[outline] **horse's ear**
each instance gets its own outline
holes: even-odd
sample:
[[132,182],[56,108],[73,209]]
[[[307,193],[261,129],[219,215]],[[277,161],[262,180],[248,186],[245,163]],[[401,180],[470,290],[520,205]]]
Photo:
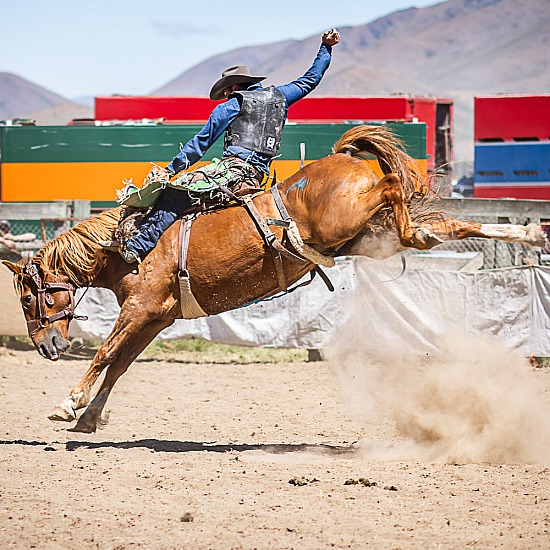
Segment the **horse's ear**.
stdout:
[[13,273],[17,275],[22,273],[23,269],[23,267],[15,263],[11,262],[7,260],[2,260],[2,263],[8,267]]

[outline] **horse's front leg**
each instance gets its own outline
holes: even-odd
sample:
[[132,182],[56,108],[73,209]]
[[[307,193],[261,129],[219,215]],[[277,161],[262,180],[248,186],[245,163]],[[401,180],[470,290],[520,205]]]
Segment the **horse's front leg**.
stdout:
[[127,331],[131,322],[131,317],[121,312],[111,333],[102,345],[94,357],[90,366],[81,380],[71,391],[68,397],[55,407],[54,411],[47,417],[51,420],[56,421],[71,422],[76,419],[77,410],[84,408],[89,404],[92,388],[99,377],[104,368],[107,367],[116,356],[119,346],[119,336]]
[[124,374],[130,365],[158,334],[165,328],[171,325],[174,320],[156,319],[145,324],[135,324],[127,330],[122,332],[115,336],[118,346],[113,342],[111,353],[116,356],[111,355],[110,364],[106,372],[105,378],[99,390],[77,422],[72,431],[87,433],[95,432],[100,421],[101,415],[111,391],[119,377]]
[[86,407],[89,403],[92,388],[102,371],[108,363],[99,360],[100,355],[99,350],[84,376],[71,391],[68,397],[56,406],[48,418],[53,421],[71,422],[76,419],[76,411]]

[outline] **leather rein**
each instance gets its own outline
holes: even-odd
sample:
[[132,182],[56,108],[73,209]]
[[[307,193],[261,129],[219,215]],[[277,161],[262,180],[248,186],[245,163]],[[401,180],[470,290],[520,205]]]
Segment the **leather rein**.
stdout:
[[[24,269],[24,273],[30,277],[34,283],[37,291],[38,309],[38,318],[27,320],[27,327],[29,336],[31,337],[54,322],[66,318],[69,320],[75,319],[80,320],[87,320],[86,316],[75,315],[74,311],[76,307],[74,300],[75,287],[69,283],[58,282],[46,283],[43,279],[38,270],[36,264],[29,262]],[[52,315],[48,315],[47,308],[54,306],[54,300],[52,294],[55,292],[66,292],[69,296],[69,306],[58,312]]]

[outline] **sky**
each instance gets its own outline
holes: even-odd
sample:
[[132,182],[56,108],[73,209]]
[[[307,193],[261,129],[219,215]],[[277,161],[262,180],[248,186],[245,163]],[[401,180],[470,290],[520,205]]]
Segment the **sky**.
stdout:
[[113,94],[144,95],[174,79],[189,68],[213,56],[240,47],[278,42],[287,39],[303,39],[333,27],[358,26],[398,10],[437,4],[439,0],[263,0],[238,0],[233,2],[216,0],[0,0],[1,41],[0,52],[0,72],[13,73],[70,99]]

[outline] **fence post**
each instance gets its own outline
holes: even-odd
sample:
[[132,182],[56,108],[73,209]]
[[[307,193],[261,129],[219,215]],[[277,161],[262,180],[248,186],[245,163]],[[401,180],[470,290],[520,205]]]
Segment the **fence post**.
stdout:
[[325,359],[323,351],[318,349],[308,349],[308,362],[315,362],[324,361]]
[[78,220],[81,220],[89,218],[91,214],[91,201],[87,200],[74,200],[72,203],[72,217]]
[[66,219],[64,219],[53,221],[53,234],[54,238],[66,231],[70,228],[70,222],[68,218],[72,217],[71,216],[71,207],[69,201],[53,201],[58,202],[64,205],[65,209],[65,215],[61,217]]

